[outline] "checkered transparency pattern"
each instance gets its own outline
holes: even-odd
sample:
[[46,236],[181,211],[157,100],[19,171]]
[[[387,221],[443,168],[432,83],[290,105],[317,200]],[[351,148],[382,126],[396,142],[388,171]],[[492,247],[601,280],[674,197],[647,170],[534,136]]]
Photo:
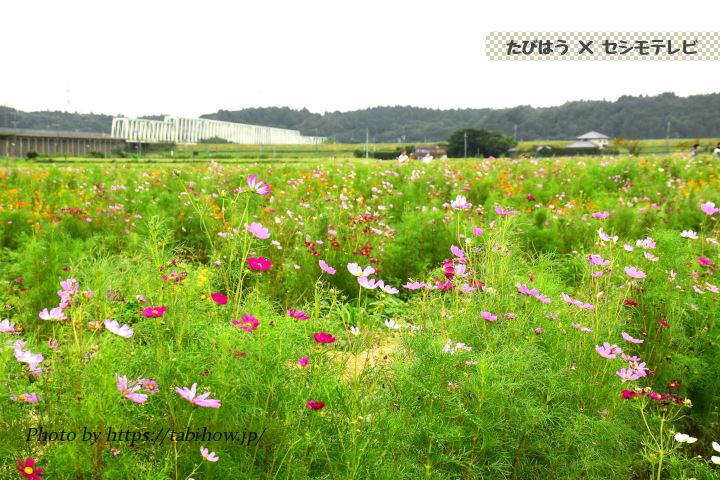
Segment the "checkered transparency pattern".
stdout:
[[[668,60],[673,61],[720,61],[720,32],[536,32],[491,32],[486,35],[485,53],[487,58],[491,60],[518,61],[538,61],[563,60],[588,61],[592,60],[623,61],[637,60],[644,61]],[[552,45],[552,52],[546,53],[539,52],[538,43],[532,48],[531,42],[543,42],[544,47]],[[514,54],[509,54],[509,44],[513,40],[517,46],[513,48]],[[567,46],[567,51],[563,54],[564,49],[556,46],[563,41]],[[590,45],[591,53],[586,50],[582,53],[582,44]],[[686,46],[686,52],[682,51],[684,41]]]

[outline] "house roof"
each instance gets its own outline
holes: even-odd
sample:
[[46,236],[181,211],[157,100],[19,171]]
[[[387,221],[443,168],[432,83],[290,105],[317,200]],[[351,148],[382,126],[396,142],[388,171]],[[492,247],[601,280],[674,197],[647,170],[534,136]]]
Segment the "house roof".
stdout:
[[599,149],[598,145],[589,141],[584,140],[580,140],[564,148],[573,149]]
[[576,138],[579,140],[583,140],[602,139],[609,139],[609,137],[605,135],[595,131],[590,131]]

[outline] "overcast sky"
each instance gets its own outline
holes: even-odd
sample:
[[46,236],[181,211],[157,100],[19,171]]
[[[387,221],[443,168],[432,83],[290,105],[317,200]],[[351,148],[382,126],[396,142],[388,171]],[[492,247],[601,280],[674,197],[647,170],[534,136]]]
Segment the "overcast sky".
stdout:
[[322,0],[204,1],[128,0],[117,2],[74,0],[6,0],[0,9],[0,103],[22,110],[65,110],[134,116],[160,113],[184,116],[262,106],[306,107],[315,112],[352,110],[382,105],[409,105],[434,108],[499,108],[520,105],[549,106],[580,99],[616,99],[622,95],[652,95],[668,91],[683,95],[720,92],[720,62],[501,62],[484,59],[484,37],[488,31],[720,31],[718,0],[632,2],[624,1],[503,1],[457,0],[430,1]]

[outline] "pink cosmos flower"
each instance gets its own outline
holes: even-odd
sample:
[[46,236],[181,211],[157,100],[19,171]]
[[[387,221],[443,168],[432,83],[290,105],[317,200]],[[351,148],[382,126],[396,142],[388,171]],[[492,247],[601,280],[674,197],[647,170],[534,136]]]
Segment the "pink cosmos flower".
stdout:
[[40,402],[41,398],[37,396],[38,395],[34,392],[30,393],[22,393],[16,396],[12,396],[9,398],[13,401],[17,402],[34,404]]
[[357,278],[359,285],[364,288],[370,289],[374,289],[384,285],[384,282],[381,280],[378,281],[374,279],[368,279],[368,277],[362,276]]
[[538,327],[534,329],[534,333],[538,335],[542,333],[542,329],[539,327]]
[[493,315],[493,314],[487,311],[481,311],[480,314],[483,319],[489,322],[494,322],[497,320],[497,316]]
[[598,219],[607,219],[610,215],[610,213],[606,211],[602,212],[596,212],[592,213],[591,217]]
[[247,231],[259,239],[266,239],[270,237],[269,229],[263,227],[260,223],[254,222],[247,227]]
[[150,393],[156,393],[160,390],[156,381],[151,379],[143,378],[138,382],[141,387]]
[[641,339],[637,339],[633,337],[627,333],[623,331],[621,335],[626,341],[637,344],[641,344],[645,341]]
[[116,373],[116,384],[117,388],[121,393],[124,397],[138,404],[142,404],[148,399],[148,395],[139,393],[135,393],[141,389],[140,385],[134,382],[130,385],[126,376],[121,376]]
[[372,274],[376,272],[375,268],[371,266],[368,266],[363,269],[356,263],[349,263],[347,266],[348,271],[353,275],[357,277],[367,277]]
[[268,259],[264,257],[248,257],[247,261],[251,270],[260,271],[266,271],[270,269],[273,263]]
[[270,186],[263,181],[257,179],[257,174],[252,174],[248,176],[247,181],[248,186],[251,190],[260,195],[266,195],[270,193]]
[[628,368],[624,368],[615,373],[622,379],[623,383],[628,381],[632,381],[636,380],[640,378],[641,377],[637,375],[637,372],[632,369]]
[[167,310],[167,306],[159,306],[155,307],[146,307],[143,311],[143,315],[148,318],[159,318],[163,317],[166,310]]
[[519,212],[515,210],[506,210],[501,207],[502,206],[496,205],[495,208],[495,212],[499,215],[504,215],[506,216],[518,214]]
[[298,358],[298,363],[301,367],[305,367],[309,364],[309,360],[307,356],[304,356],[299,359]]
[[465,255],[464,251],[460,248],[454,245],[453,244],[450,248],[452,254],[456,257],[460,258],[464,258],[466,256]]
[[316,342],[326,344],[332,343],[336,341],[336,338],[331,334],[324,332],[319,332],[314,334],[314,338]]
[[472,233],[479,236],[483,235],[484,232],[482,228],[476,227],[475,226],[472,230]]
[[227,296],[220,292],[216,292],[211,294],[211,299],[217,304],[223,305],[227,304],[227,300],[228,300]]
[[293,318],[300,320],[305,320],[309,319],[309,315],[304,311],[300,310],[296,310],[291,308],[288,312],[288,315]]
[[197,406],[211,408],[220,408],[222,402],[218,399],[210,399],[206,398],[212,393],[210,391],[196,397],[197,384],[193,383],[190,389],[186,387],[180,388],[176,386],[176,393],[191,403],[192,405]]
[[15,323],[10,322],[9,319],[5,319],[1,321],[0,322],[0,333],[16,334],[20,333],[15,330]]
[[[380,289],[384,292],[388,294],[395,294],[400,293],[398,289],[389,285],[380,285]],[[382,281],[379,282],[382,283]]]
[[39,370],[37,366],[44,360],[44,356],[41,354],[37,354],[33,353],[29,350],[23,350],[24,342],[22,343],[16,343],[14,350],[14,355],[17,361],[21,363],[26,363],[31,371],[37,371]]
[[700,205],[701,210],[705,213],[705,214],[710,216],[715,214],[716,213],[720,212],[720,208],[717,208],[713,202],[708,201]]
[[252,332],[257,329],[259,325],[259,321],[252,315],[243,314],[242,321],[234,320],[233,319],[232,324],[238,328],[244,330],[248,332]]
[[611,345],[607,342],[603,342],[605,343],[601,346],[596,346],[595,348],[598,354],[604,358],[609,359],[614,359],[618,355],[622,353],[622,349],[616,345]]
[[221,458],[217,456],[215,452],[211,452],[206,448],[201,445],[200,450],[201,456],[206,460],[212,462],[216,462]]
[[417,290],[422,288],[426,285],[425,284],[424,282],[409,282],[404,285],[405,289],[412,290]]
[[573,328],[582,332],[592,332],[592,329],[585,327],[577,323],[572,323],[572,326]]
[[646,274],[637,268],[633,266],[628,266],[624,268],[624,270],[629,277],[639,279],[645,278]]
[[311,400],[307,402],[307,408],[311,409],[312,410],[318,410],[322,409],[325,405],[325,403],[320,401]]
[[602,256],[596,254],[592,254],[588,256],[588,262],[589,262],[591,266],[607,266],[611,265],[609,260],[604,260]]
[[107,330],[115,334],[124,338],[131,338],[134,334],[134,330],[128,325],[124,323],[121,327],[118,321],[109,319],[104,320],[104,325]]
[[63,311],[61,307],[54,307],[50,311],[46,308],[41,311],[38,316],[43,320],[58,321],[66,320],[67,318]]
[[324,260],[320,260],[319,263],[320,268],[326,273],[330,275],[335,275],[336,271],[333,267],[329,266]]
[[463,195],[458,195],[451,203],[450,205],[452,209],[457,210],[467,210],[471,208],[472,204],[468,202],[467,201],[466,197],[462,196]]

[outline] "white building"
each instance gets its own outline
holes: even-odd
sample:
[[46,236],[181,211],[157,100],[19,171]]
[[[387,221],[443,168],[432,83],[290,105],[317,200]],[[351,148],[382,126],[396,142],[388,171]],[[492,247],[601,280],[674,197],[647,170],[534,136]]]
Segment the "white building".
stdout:
[[232,143],[265,145],[276,144],[320,144],[325,141],[326,137],[304,136],[298,131],[285,129],[204,119],[198,119],[166,116],[163,121],[132,118],[116,117],[112,119],[112,137],[125,138],[128,142],[147,143],[166,143],[193,144],[207,139],[220,138]]

